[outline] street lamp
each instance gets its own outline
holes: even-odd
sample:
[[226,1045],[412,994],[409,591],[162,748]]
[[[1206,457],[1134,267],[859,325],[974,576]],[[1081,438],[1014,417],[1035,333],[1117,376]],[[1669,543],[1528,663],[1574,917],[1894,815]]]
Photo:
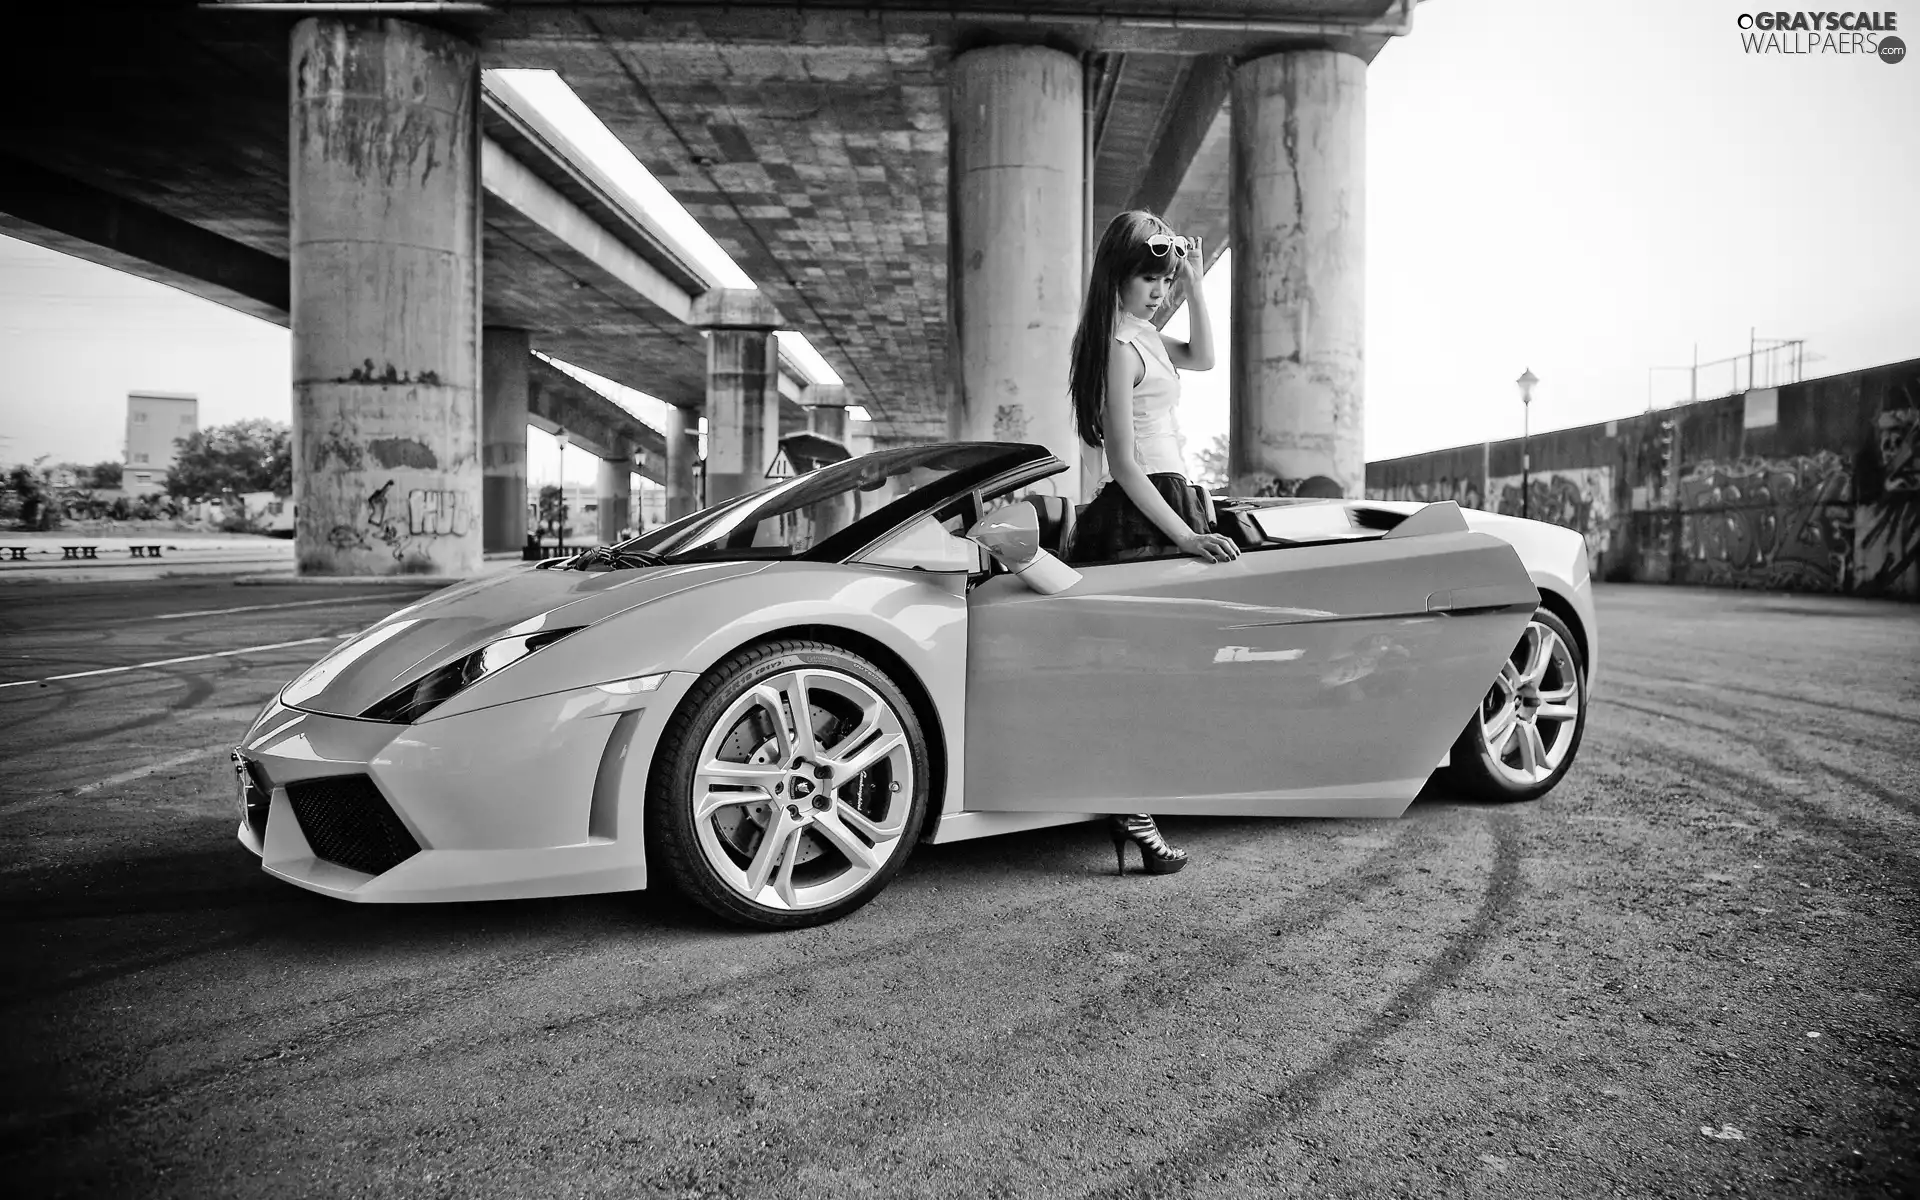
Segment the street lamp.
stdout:
[[1529,517],[1530,460],[1529,443],[1529,414],[1532,389],[1538,380],[1528,367],[1516,381],[1519,388],[1523,405],[1522,482],[1521,496],[1523,520]]
[[567,508],[565,486],[565,460],[567,447],[570,443],[570,436],[563,427],[555,430],[558,465],[557,483],[559,491],[559,499],[556,505],[555,516],[556,552],[564,551]]

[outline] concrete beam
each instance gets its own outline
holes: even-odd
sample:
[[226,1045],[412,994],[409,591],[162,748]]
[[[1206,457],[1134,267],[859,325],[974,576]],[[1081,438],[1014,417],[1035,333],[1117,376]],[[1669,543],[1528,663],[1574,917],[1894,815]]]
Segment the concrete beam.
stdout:
[[690,322],[703,329],[748,329],[772,331],[784,327],[786,323],[772,300],[761,290],[750,288],[716,288],[703,293],[693,304]]
[[139,203],[121,198],[11,155],[0,155],[0,231],[25,241],[179,289],[284,327],[290,322],[290,267],[287,261]]
[[689,252],[648,214],[626,198],[621,187],[584,151],[509,84],[483,78],[483,132],[612,233],[691,297],[705,291],[713,284]]
[[1224,110],[1232,79],[1232,66],[1225,55],[1211,55],[1195,59],[1178,89],[1168,100],[1144,173],[1124,208],[1142,208],[1164,214],[1187,179],[1191,167]]
[[528,365],[528,424],[552,434],[564,428],[572,443],[603,459],[624,458],[631,462],[640,455],[638,471],[652,482],[664,484],[665,441],[664,436],[595,391],[537,357],[530,357]]
[[547,230],[603,270],[664,311],[682,321],[689,320],[693,298],[670,279],[493,140],[485,139],[482,144],[482,184],[485,190]]

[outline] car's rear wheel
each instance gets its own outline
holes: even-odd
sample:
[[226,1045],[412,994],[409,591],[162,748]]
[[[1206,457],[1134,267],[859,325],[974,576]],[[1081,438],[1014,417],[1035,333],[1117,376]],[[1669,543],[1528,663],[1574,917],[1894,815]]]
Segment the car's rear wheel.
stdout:
[[1578,644],[1562,618],[1543,606],[1537,610],[1470,721],[1453,746],[1447,771],[1448,782],[1458,789],[1481,798],[1500,801],[1532,800],[1552,789],[1572,765],[1583,734],[1586,711],[1586,675]]
[[721,917],[761,928],[782,929],[821,924],[843,916],[871,900],[899,872],[919,835],[928,803],[929,763],[925,737],[910,702],[884,671],[866,659],[839,647],[811,641],[787,641],[748,648],[717,665],[695,685],[665,733],[649,786],[648,820],[655,861],[682,892]]

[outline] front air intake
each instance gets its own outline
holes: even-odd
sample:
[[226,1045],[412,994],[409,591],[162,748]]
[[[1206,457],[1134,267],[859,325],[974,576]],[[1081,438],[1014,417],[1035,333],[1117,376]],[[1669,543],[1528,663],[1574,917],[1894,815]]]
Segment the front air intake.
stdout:
[[367,875],[380,875],[419,851],[420,847],[368,775],[356,774],[290,783],[287,788],[289,803],[304,835],[318,858]]

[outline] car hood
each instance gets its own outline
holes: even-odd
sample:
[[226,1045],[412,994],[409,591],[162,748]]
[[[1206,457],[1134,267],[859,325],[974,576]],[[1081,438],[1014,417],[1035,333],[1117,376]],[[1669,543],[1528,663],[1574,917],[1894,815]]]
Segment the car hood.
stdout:
[[356,717],[403,685],[504,636],[586,626],[693,587],[765,570],[767,561],[681,564],[631,570],[586,572],[528,567],[450,588],[396,612],[337,647],[282,690],[281,701],[292,708],[338,716]]

